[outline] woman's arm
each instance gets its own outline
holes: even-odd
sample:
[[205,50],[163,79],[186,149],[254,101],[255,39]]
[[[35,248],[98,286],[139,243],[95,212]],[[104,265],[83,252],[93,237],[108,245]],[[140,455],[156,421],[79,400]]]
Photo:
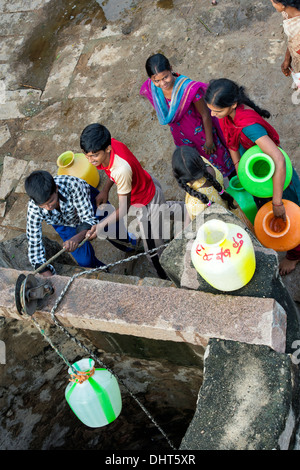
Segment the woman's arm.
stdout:
[[196,108],[200,115],[201,115],[205,132],[206,140],[206,141],[203,147],[205,152],[208,154],[210,154],[214,153],[216,149],[215,145],[213,141],[212,122],[211,115],[209,110],[203,98],[199,100],[194,102],[194,104]]
[[240,152],[235,150],[229,149],[230,155],[235,167],[236,172],[238,172],[238,165],[241,158]]
[[272,199],[273,207],[273,212],[276,217],[280,217],[284,220],[286,220],[286,215],[284,206],[282,202],[282,197],[283,191],[286,175],[286,164],[285,159],[282,153],[276,145],[270,138],[269,136],[262,136],[254,142],[259,146],[261,150],[272,158],[275,164],[275,171],[272,178],[273,182],[273,195]]

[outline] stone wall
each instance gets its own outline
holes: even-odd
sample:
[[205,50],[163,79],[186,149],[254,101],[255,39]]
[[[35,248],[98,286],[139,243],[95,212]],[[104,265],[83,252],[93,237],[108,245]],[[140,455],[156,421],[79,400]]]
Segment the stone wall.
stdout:
[[[206,350],[204,365],[204,382],[199,393],[196,412],[189,428],[181,444],[181,449],[216,450],[265,450],[278,449],[285,450],[291,448],[297,431],[299,410],[299,371],[297,353],[299,334],[299,312],[296,304],[282,281],[278,271],[278,257],[274,251],[263,248],[254,236],[248,231],[254,245],[256,260],[256,271],[250,282],[241,289],[226,294],[235,305],[243,298],[249,299],[249,307],[259,299],[273,298],[286,312],[286,341],[285,350],[280,352],[274,348],[251,343],[247,340],[234,342],[215,338],[211,339]],[[210,286],[197,272],[191,262],[191,246],[197,232],[197,225],[211,219],[216,218],[245,227],[236,217],[221,207],[214,205],[206,210],[200,221],[195,220],[186,230],[185,234],[181,234],[171,242],[162,255],[161,263],[168,275],[179,288],[210,293],[215,296],[216,301],[225,294]],[[218,313],[213,308],[206,313],[211,317],[215,317]],[[257,314],[262,317],[263,313],[260,309]]]
[[[151,278],[142,280],[136,277],[94,273],[90,276],[78,277],[67,292],[56,313],[57,320],[68,328],[86,329],[196,345],[205,348],[204,369],[204,382],[200,389],[195,414],[180,446],[180,450],[255,449],[287,449],[292,446],[298,423],[298,405],[299,399],[297,355],[294,343],[299,337],[298,309],[278,274],[278,260],[275,252],[264,249],[250,233],[255,251],[257,267],[252,280],[240,290],[229,293],[219,292],[204,281],[192,266],[190,256],[190,248],[196,228],[191,224],[186,231],[171,242],[162,255],[161,262],[172,282]],[[14,240],[0,243],[1,261],[0,275],[2,290],[0,305],[1,315],[25,320],[16,311],[13,292],[24,258],[11,259],[9,247],[25,247],[26,239],[22,236]],[[58,275],[50,279],[56,292],[40,305],[35,315],[40,320],[52,323],[51,310],[56,300],[70,279],[67,275]],[[217,217],[225,221],[241,224],[232,214],[215,205],[206,212],[203,221]],[[80,268],[68,264],[67,254],[64,262],[56,267],[63,273],[80,272]],[[45,238],[48,259],[57,246]],[[10,269],[10,263],[17,269]]]

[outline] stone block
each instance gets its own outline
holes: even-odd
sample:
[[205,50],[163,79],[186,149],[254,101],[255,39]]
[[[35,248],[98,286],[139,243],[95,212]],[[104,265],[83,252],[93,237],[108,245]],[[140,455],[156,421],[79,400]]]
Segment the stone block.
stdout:
[[[298,263],[294,271],[288,275],[286,275],[281,278],[283,283],[290,295],[296,303],[300,304],[300,287],[299,289],[300,283],[300,263]],[[285,253],[279,253],[278,256],[280,262],[285,255]]]
[[[66,288],[69,278],[57,275],[50,278],[55,292],[44,301],[36,314],[37,318],[42,318],[51,322],[51,312],[58,298],[60,306],[55,313],[58,320],[64,325],[79,328],[179,342],[185,342],[205,347],[210,338],[219,338],[255,344],[267,345],[277,351],[285,352],[286,316],[281,306],[272,299],[242,297],[234,299],[229,296],[211,294],[183,289],[151,286],[140,286],[76,277]],[[0,300],[0,312],[5,316],[15,316],[14,298],[11,294],[20,272],[8,269],[0,269],[0,281],[3,294]],[[59,294],[64,291],[63,299]]]
[[[0,119],[3,120],[15,119],[22,118],[26,118],[27,108],[33,104],[38,103],[42,91],[34,90],[26,90],[22,89],[14,91],[10,91],[9,88],[10,84],[6,82],[3,82],[1,91],[0,110]],[[12,76],[7,71],[6,76],[9,80]],[[7,68],[6,63],[3,67]]]
[[196,412],[180,445],[180,451],[191,450],[289,450],[295,429],[297,412],[295,405],[297,397],[296,376],[295,367],[289,355],[276,353],[267,347],[213,339],[206,350],[204,365],[205,369],[204,380],[199,393]]
[[24,124],[24,129],[28,130],[43,131],[48,131],[56,127],[59,128],[61,120],[62,106],[61,102],[57,102],[50,106],[49,106],[44,110],[34,116]]
[[35,161],[28,161],[23,173],[20,178],[19,182],[15,190],[16,193],[24,193],[26,194],[24,185],[25,181],[25,180],[33,171],[42,170],[47,171],[53,176],[57,175],[57,170],[58,168],[56,162],[42,161],[37,162]]
[[4,159],[3,171],[1,179],[0,192],[0,199],[5,199],[15,187],[16,187],[28,164],[28,161],[16,159],[9,156],[6,156]]
[[46,86],[45,90],[42,96],[42,101],[50,100],[54,98],[57,100],[63,98],[69,85],[75,68],[84,46],[84,42],[80,41],[75,44],[68,44],[56,52],[56,59],[51,70]]
[[[178,287],[210,293],[217,295],[226,295],[237,299],[242,296],[268,298],[274,298],[283,308],[287,314],[287,345],[289,349],[294,340],[300,338],[299,326],[300,322],[299,313],[296,305],[282,281],[281,277],[278,270],[278,256],[275,251],[263,247],[250,230],[245,228],[245,225],[235,216],[230,212],[214,203],[196,220],[196,219],[181,233],[173,240],[163,252],[160,259],[161,264],[168,276]],[[217,290],[206,282],[195,269],[191,260],[191,247],[197,233],[197,230],[202,223],[213,218],[218,218],[229,223],[233,223],[242,227],[246,230],[251,238],[254,247],[256,260],[256,269],[253,277],[248,284],[238,290],[225,293]]]
[[169,245],[164,251],[161,257],[161,263],[170,278],[175,282],[177,286],[217,294],[221,293],[205,281],[193,266],[191,259],[191,249],[198,230],[201,225],[207,221],[214,218],[222,220],[225,222],[239,225],[247,231],[250,237],[254,247],[256,259],[256,269],[253,277],[249,283],[242,288],[235,291],[228,292],[225,294],[237,296],[241,295],[254,296],[260,295],[263,291],[263,296],[267,296],[271,294],[271,283],[274,276],[274,272],[277,267],[277,254],[272,250],[267,250],[260,244],[256,238],[235,215],[215,203],[202,214],[199,219],[193,221],[184,232],[180,233]]
[[11,136],[8,125],[7,124],[5,125],[0,127],[0,147],[4,145],[4,143],[5,143],[9,140]]
[[6,202],[0,202],[0,217],[4,217],[5,213],[6,206]]
[[[26,235],[24,233],[12,239],[8,239],[0,242],[0,266],[3,268],[12,268],[18,270],[30,271],[32,268],[28,259],[28,245]],[[69,275],[70,271],[67,267],[74,268],[79,267],[70,254],[65,252],[63,253],[52,263],[56,270],[60,274]],[[47,237],[43,237],[43,242],[47,259],[49,259],[62,249],[57,241],[51,240]]]

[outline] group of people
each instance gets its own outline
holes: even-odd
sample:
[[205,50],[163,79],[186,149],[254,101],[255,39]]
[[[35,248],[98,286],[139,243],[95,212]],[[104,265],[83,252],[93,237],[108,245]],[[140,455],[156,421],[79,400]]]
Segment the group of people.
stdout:
[[[90,163],[106,173],[108,179],[100,192],[81,179],[71,176],[52,176],[44,171],[35,171],[25,180],[25,189],[30,198],[28,206],[27,229],[30,262],[35,269],[46,263],[45,252],[42,240],[42,221],[52,225],[61,237],[66,251],[70,251],[80,266],[95,268],[105,265],[96,256],[90,241],[101,233],[110,233],[109,227],[115,227],[115,237],[108,240],[122,251],[133,251],[137,242],[136,237],[126,229],[124,234],[122,222],[132,207],[139,208],[138,220],[145,251],[162,246],[165,239],[160,226],[160,221],[181,217],[183,222],[186,210],[190,221],[214,202],[229,209],[251,228],[251,224],[234,199],[225,190],[224,180],[237,174],[240,158],[246,150],[257,144],[275,163],[272,204],[274,216],[286,220],[286,214],[282,199],[291,200],[300,206],[300,181],[295,169],[289,186],[284,190],[285,172],[285,160],[279,148],[280,142],[278,132],[266,121],[270,116],[269,111],[262,109],[250,99],[243,87],[230,80],[224,78],[213,80],[208,84],[195,81],[173,71],[168,59],[163,54],[153,54],[146,62],[146,71],[149,77],[141,87],[140,94],[148,99],[155,110],[160,124],[169,126],[176,147],[172,159],[173,174],[179,185],[186,193],[185,203],[166,201],[160,183],[144,169],[127,146],[113,138],[106,127],[97,123],[90,124],[83,130],[80,139],[80,147]],[[284,14],[284,29],[289,36],[288,48],[282,67],[283,73],[288,76],[292,71],[300,72],[300,0],[270,0],[276,10]],[[281,275],[291,273],[300,259],[300,245],[288,252],[280,264]],[[119,205],[117,209],[110,211],[109,215],[97,212],[97,208],[103,204],[109,205],[109,190],[116,184]],[[159,250],[153,250],[150,256],[160,278],[167,278],[159,260]],[[55,273],[53,266],[47,265],[41,275],[50,276]],[[268,199],[254,198],[259,209]]]

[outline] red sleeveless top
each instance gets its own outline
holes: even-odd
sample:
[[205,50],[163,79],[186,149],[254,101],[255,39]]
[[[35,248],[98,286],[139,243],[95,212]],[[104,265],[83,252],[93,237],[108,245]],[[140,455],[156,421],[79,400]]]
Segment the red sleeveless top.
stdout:
[[246,150],[250,148],[255,144],[243,133],[243,128],[244,128],[253,124],[259,124],[264,127],[270,137],[277,146],[280,144],[279,136],[276,130],[263,118],[255,111],[251,109],[245,109],[243,105],[238,105],[236,109],[236,113],[233,120],[228,116],[219,120],[224,136],[226,142],[229,148],[236,151],[239,149],[240,143]]
[[146,170],[144,170],[140,163],[134,155],[128,148],[126,145],[112,138],[111,141],[112,150],[110,156],[109,167],[104,167],[100,164],[97,168],[101,170],[104,170],[108,177],[116,184],[118,190],[118,181],[115,181],[111,173],[114,165],[115,155],[126,161],[129,165],[132,172],[130,184],[131,184],[131,205],[136,206],[141,206],[146,205],[153,199],[155,192],[155,186],[153,180]]

